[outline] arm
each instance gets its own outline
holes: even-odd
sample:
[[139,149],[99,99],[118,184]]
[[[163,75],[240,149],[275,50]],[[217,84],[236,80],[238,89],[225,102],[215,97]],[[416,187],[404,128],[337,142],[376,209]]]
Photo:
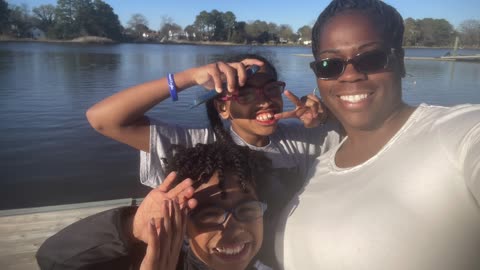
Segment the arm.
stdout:
[[464,174],[467,185],[472,193],[476,200],[478,205],[480,205],[480,109],[476,117],[478,117],[478,122],[464,137],[465,140],[462,143],[462,150],[464,150]]
[[[87,111],[86,115],[89,122],[93,128],[104,135],[143,151],[149,152],[149,121],[145,114],[149,109],[171,96],[166,78],[157,80],[141,84],[121,91],[101,101],[93,106]],[[222,79],[227,82],[228,91],[233,91],[238,80],[239,85],[243,85],[246,80],[246,66],[254,64],[262,66],[264,63],[250,58],[238,63],[227,63],[219,62],[199,67],[186,70],[175,74],[175,82],[178,93],[179,92],[195,85],[202,85],[209,89],[214,89],[218,92],[222,92]]]
[[36,254],[37,262],[41,269],[127,269],[132,262],[129,256],[129,252],[135,245],[126,234],[124,230],[124,226],[136,211],[136,207],[125,207],[110,210],[90,216],[68,226],[56,234],[47,239],[41,246]]
[[145,247],[144,243],[148,243],[150,235],[148,229],[149,222],[153,219],[157,227],[161,227],[164,214],[164,200],[176,200],[180,208],[195,208],[196,200],[192,199],[193,191],[190,178],[173,187],[172,185],[176,175],[172,172],[159,187],[151,191],[144,199],[139,207],[127,207],[110,210],[90,216],[70,225],[46,240],[39,249],[36,255],[37,261],[41,269],[129,269],[130,265],[139,265],[141,258],[137,257],[142,253]]
[[449,110],[437,119],[434,127],[438,127],[436,130],[435,139],[440,142],[443,149],[445,149],[450,159],[461,172],[466,185],[478,204],[480,205],[480,105],[465,104],[447,108]]

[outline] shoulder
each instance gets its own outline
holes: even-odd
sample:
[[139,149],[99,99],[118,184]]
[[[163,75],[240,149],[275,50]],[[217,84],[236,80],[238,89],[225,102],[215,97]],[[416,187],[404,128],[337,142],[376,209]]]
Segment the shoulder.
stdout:
[[[431,137],[433,142],[436,142],[449,152],[456,155],[466,149],[478,144],[478,139],[480,136],[480,105],[476,104],[463,104],[450,107],[445,107],[422,104],[418,108],[420,111],[416,116],[414,129],[418,129],[425,136]],[[416,131],[412,130],[411,133]]]
[[417,122],[426,122],[431,124],[433,128],[442,132],[468,130],[477,125],[480,121],[480,104],[463,104],[449,107],[421,104],[418,109],[420,111],[417,116]]

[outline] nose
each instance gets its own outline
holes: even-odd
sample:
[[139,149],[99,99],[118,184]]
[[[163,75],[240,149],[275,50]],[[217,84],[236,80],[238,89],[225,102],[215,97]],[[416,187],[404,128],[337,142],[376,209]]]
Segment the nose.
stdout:
[[346,64],[344,71],[338,78],[337,80],[347,82],[354,82],[358,81],[365,80],[367,75],[358,71],[357,70],[352,62],[350,62]]
[[257,92],[256,96],[258,104],[263,105],[268,105],[272,103],[273,103],[272,98],[267,96],[264,92],[263,89],[258,89]]

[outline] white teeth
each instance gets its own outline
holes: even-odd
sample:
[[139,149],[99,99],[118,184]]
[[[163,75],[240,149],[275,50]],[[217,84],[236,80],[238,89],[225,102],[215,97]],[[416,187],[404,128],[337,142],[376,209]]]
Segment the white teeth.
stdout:
[[274,115],[270,113],[265,113],[257,115],[256,119],[262,121],[270,120],[274,118]]
[[235,255],[240,253],[245,247],[245,243],[242,244],[236,247],[230,248],[216,247],[215,249],[218,253],[222,253],[228,255]]
[[340,96],[340,99],[344,101],[346,101],[352,103],[356,103],[365,99],[368,97],[368,94],[359,94],[357,95],[346,95]]

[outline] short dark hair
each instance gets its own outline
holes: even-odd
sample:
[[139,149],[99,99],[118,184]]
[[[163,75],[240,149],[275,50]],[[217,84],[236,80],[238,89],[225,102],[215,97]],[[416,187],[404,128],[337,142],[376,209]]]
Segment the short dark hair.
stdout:
[[219,186],[223,191],[224,185],[224,173],[229,172],[238,177],[238,181],[243,190],[247,191],[247,183],[249,183],[255,188],[258,182],[270,171],[271,165],[271,161],[261,152],[255,151],[250,149],[246,146],[241,146],[231,143],[226,143],[221,141],[217,141],[209,144],[198,144],[190,149],[180,145],[175,145],[173,149],[173,156],[163,159],[167,165],[165,170],[169,173],[176,170],[177,176],[174,185],[176,185],[185,178],[189,178],[193,180],[195,189],[203,183],[207,183],[214,173],[218,171],[219,182]]
[[403,41],[404,26],[402,17],[395,8],[379,0],[333,0],[318,17],[312,31],[312,50],[314,57],[317,57],[317,53],[319,48],[320,38],[323,27],[330,19],[341,13],[349,11],[357,11],[364,12],[373,18],[380,25],[378,25],[382,31],[384,38],[389,42],[391,42],[391,46],[396,49],[401,50]]

